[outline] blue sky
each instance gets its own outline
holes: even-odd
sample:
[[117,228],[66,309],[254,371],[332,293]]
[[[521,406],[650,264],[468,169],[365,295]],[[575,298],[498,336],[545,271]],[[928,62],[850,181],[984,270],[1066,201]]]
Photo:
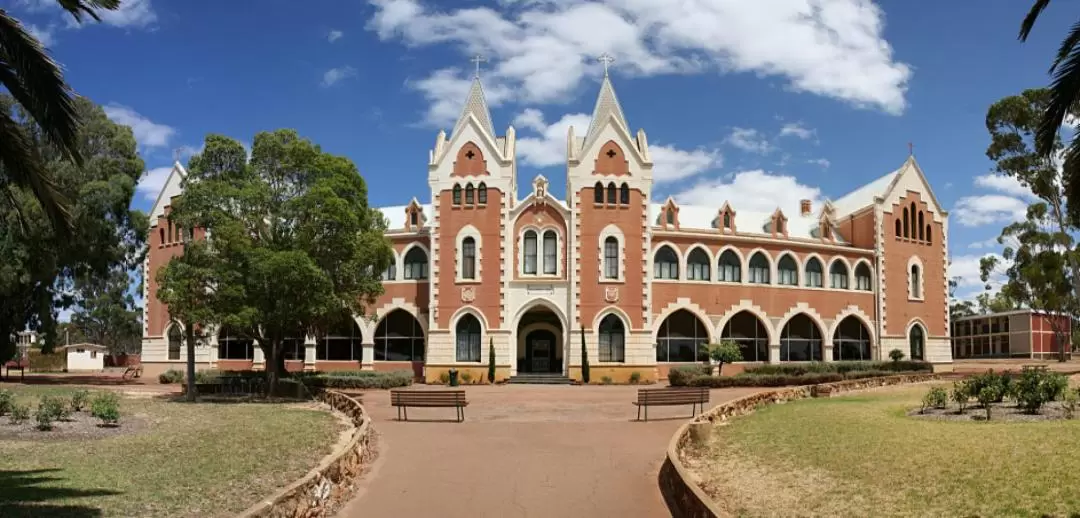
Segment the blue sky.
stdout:
[[735,1],[617,0],[589,3],[555,0],[441,1],[419,0],[324,0],[299,9],[292,1],[177,2],[126,0],[123,12],[107,14],[104,23],[75,27],[47,0],[14,0],[10,10],[44,39],[76,90],[103,105],[113,119],[133,126],[148,169],[134,205],[148,208],[176,151],[187,157],[211,131],[249,142],[257,131],[292,127],[330,152],[350,156],[367,179],[373,205],[402,205],[414,196],[426,202],[426,159],[438,128],[449,129],[460,110],[472,69],[469,57],[478,52],[489,58],[482,74],[498,133],[513,123],[518,133],[519,185],[541,172],[552,180],[554,193],[563,192],[566,126],[587,126],[602,69],[594,57],[605,51],[615,56],[612,78],[632,129],[645,128],[655,159],[655,199],[672,194],[685,204],[737,198],[737,206],[794,210],[799,198],[835,198],[898,167],[907,156],[909,140],[941,203],[951,211],[950,244],[954,274],[963,276],[962,296],[982,289],[976,277],[978,257],[1001,249],[989,241],[1023,211],[1025,191],[1014,183],[987,176],[985,112],[993,100],[1047,83],[1046,68],[1060,38],[1080,13],[1080,4],[1054,3],[1026,45],[1014,37],[1030,1],[924,2],[845,0]]

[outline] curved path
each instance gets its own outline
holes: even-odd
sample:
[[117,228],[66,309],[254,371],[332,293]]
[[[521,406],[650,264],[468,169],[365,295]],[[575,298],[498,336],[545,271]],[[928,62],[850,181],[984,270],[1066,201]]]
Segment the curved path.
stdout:
[[[470,402],[464,423],[433,421],[454,418],[454,409],[410,409],[410,422],[396,422],[396,411],[390,407],[388,391],[370,391],[362,397],[379,434],[379,458],[361,483],[358,494],[339,512],[339,517],[383,516],[510,517],[588,516],[650,517],[670,516],[658,488],[657,476],[669,440],[680,424],[689,418],[689,407],[652,407],[649,422],[635,422],[636,408],[632,405],[638,386],[505,386],[467,387]],[[758,388],[713,390],[707,408],[759,390]]]

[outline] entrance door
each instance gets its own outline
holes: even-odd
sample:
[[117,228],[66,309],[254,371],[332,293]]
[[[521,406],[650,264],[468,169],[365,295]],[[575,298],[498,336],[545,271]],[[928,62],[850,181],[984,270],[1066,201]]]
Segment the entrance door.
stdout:
[[553,372],[556,366],[555,357],[556,338],[553,332],[543,330],[537,330],[529,333],[525,340],[526,363],[524,367],[528,372],[541,373]]

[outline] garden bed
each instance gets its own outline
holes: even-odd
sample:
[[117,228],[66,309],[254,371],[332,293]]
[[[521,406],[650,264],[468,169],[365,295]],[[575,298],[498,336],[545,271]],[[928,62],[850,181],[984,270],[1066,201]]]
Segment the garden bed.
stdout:
[[[1022,421],[1031,422],[1069,419],[1068,414],[1063,407],[1063,402],[1052,402],[1043,406],[1038,413],[1034,414],[1025,411],[1012,403],[991,403],[991,421]],[[971,421],[987,421],[986,410],[977,406],[965,410],[961,415],[956,408],[913,408],[906,413],[909,417],[920,419],[964,422]]]
[[701,386],[713,388],[744,387],[772,387],[813,385],[850,380],[890,376],[899,374],[926,373],[932,372],[932,365],[923,362],[898,361],[894,362],[847,361],[843,362],[815,362],[756,366],[734,376],[714,376],[712,366],[699,364],[681,366],[671,369],[668,376],[670,386]]

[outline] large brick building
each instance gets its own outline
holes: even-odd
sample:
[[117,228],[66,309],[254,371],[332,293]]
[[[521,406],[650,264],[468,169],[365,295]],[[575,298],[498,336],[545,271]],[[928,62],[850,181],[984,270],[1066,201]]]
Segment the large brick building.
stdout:
[[[731,338],[740,345],[746,362],[825,361],[886,358],[890,350],[945,366],[951,363],[946,278],[948,219],[912,156],[897,169],[820,208],[804,200],[798,213],[742,210],[738,200],[718,200],[716,206],[691,206],[653,198],[653,164],[645,131],[630,129],[609,78],[604,77],[589,128],[569,128],[566,140],[566,200],[553,198],[542,175],[518,189],[514,129],[497,136],[478,78],[473,84],[460,118],[451,133],[439,132],[428,160],[429,201],[384,208],[396,262],[384,275],[385,295],[353,324],[323,337],[295,337],[289,348],[289,369],[413,369],[430,380],[453,368],[479,376],[486,371],[489,343],[495,346],[498,377],[540,372],[580,377],[582,328],[594,381],[606,376],[621,382],[636,372],[644,379],[664,378],[670,366],[705,359],[705,344]],[[183,169],[178,163],[153,208],[145,299],[144,364],[162,369],[184,361],[179,329],[155,297],[154,272],[180,249],[180,233],[168,222],[169,201],[179,193]],[[224,369],[261,368],[265,360],[251,341],[222,329],[196,352],[199,364]]]

